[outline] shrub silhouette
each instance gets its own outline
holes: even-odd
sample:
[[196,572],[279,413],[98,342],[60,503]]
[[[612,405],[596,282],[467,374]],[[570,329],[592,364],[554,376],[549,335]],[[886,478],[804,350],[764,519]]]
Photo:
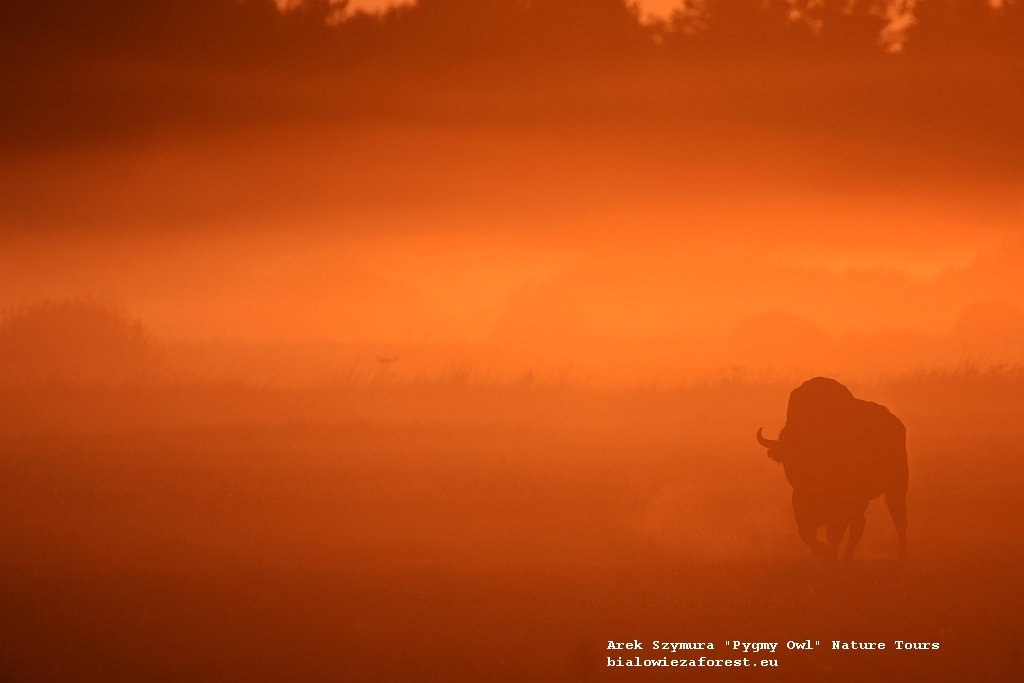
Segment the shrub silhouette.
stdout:
[[150,354],[150,347],[140,323],[131,319],[119,309],[99,303],[77,299],[45,301],[8,311],[0,321],[0,378],[4,383],[51,382],[67,383],[112,384],[138,378],[143,374]]

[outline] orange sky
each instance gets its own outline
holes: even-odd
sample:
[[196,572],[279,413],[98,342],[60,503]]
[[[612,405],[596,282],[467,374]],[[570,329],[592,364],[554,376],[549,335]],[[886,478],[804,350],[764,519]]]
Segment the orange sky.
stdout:
[[408,64],[376,66],[367,75],[343,70],[234,67],[237,71],[133,64],[80,75],[66,91],[79,98],[28,144],[0,162],[0,225],[6,237],[0,260],[3,308],[47,298],[86,296],[123,305],[158,339],[245,342],[444,343],[489,345],[498,360],[528,351],[558,354],[557,364],[585,349],[594,365],[622,363],[621,343],[647,345],[635,357],[662,356],[676,364],[723,363],[799,361],[822,349],[821,335],[844,340],[844,353],[884,357],[889,367],[915,360],[914,334],[944,340],[965,321],[965,311],[983,311],[984,328],[1016,330],[1024,303],[1024,172],[1019,151],[1023,134],[1012,70],[997,60],[948,70],[940,59],[927,68],[890,57],[808,64],[704,61],[608,67],[606,62],[521,72],[519,62],[419,71]]

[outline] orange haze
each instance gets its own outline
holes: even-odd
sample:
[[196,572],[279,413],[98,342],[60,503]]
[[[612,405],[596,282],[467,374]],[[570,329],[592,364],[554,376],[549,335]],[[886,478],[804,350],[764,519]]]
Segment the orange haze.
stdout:
[[[822,642],[815,652],[778,652],[782,681],[1022,681],[1020,481],[1024,429],[1024,2],[743,0],[626,3],[621,0],[427,0],[366,14],[394,3],[250,0],[47,1],[6,3],[0,11],[0,147],[0,680],[626,681],[657,678],[606,667],[609,640],[713,641],[723,657],[726,639]],[[814,502],[844,496],[840,531],[855,530],[868,493],[875,407],[865,403],[806,431],[836,464],[818,491],[814,458],[782,441],[790,391],[813,376],[831,377],[900,418],[882,423],[909,467],[907,558],[899,561],[895,526],[879,500],[868,505],[864,540],[847,564],[812,556],[807,514],[797,530],[792,487],[807,480]],[[831,652],[831,640],[941,642],[939,651]],[[768,453],[754,438],[759,426],[776,443]],[[719,682],[725,671],[679,672]]]

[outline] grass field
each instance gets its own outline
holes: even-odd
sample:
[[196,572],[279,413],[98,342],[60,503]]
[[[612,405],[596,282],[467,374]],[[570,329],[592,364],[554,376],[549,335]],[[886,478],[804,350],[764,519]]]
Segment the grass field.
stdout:
[[[783,474],[752,438],[759,424],[774,433],[782,424],[788,388],[780,384],[719,386],[674,390],[588,390],[563,387],[401,386],[291,390],[227,387],[12,390],[4,393],[0,467],[0,574],[2,578],[0,680],[135,680],[525,681],[719,679],[989,681],[1021,680],[1023,536],[1020,532],[1023,426],[1017,381],[916,379],[854,390],[888,404],[908,424],[911,457],[910,558],[898,565],[895,533],[880,500],[871,504],[865,541],[852,564],[822,564],[798,541]],[[780,641],[777,669],[607,669],[606,656],[659,653],[608,652],[607,640],[714,641],[718,658],[741,656],[723,650],[725,640]],[[831,652],[832,640],[941,642],[933,651]],[[785,652],[786,640],[821,640],[812,652]]]

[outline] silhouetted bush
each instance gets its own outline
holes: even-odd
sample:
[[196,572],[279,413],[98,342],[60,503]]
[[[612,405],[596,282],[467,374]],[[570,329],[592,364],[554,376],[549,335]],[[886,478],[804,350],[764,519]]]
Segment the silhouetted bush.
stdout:
[[48,382],[53,383],[114,384],[140,378],[145,373],[150,355],[150,347],[141,325],[116,308],[94,302],[76,299],[41,302],[8,311],[0,321],[0,381],[9,384]]

